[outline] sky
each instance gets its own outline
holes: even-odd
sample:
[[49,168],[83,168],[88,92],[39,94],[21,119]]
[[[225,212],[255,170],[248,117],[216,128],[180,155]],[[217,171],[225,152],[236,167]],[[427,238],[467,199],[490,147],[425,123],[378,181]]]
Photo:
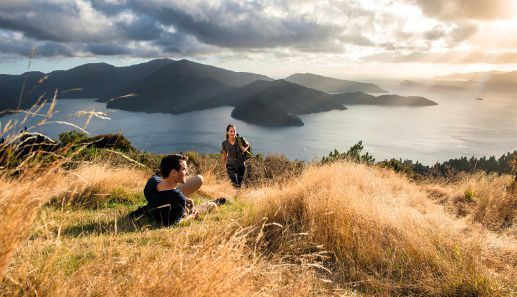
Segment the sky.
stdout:
[[118,66],[132,65],[157,58],[186,59],[232,70],[258,73],[281,79],[293,73],[306,72],[347,79],[383,79],[430,78],[443,74],[496,70],[517,71],[517,0],[326,0],[322,1],[298,0],[284,1],[262,0],[10,0],[0,0],[0,73],[19,74],[28,70],[48,72],[59,69],[68,69],[85,63],[104,62]]

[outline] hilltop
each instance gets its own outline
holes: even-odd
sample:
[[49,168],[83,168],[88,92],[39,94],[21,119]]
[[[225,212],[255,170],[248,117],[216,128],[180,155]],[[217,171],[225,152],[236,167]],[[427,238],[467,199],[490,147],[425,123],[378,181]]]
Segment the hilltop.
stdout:
[[5,276],[0,282],[1,295],[90,296],[154,295],[191,296],[222,295],[231,296],[269,295],[302,296],[401,296],[512,296],[515,292],[517,259],[515,202],[517,189],[509,175],[474,174],[448,179],[413,180],[390,169],[339,158],[339,153],[325,162],[302,163],[279,156],[261,156],[252,160],[246,188],[235,191],[227,181],[218,155],[201,155],[189,151],[191,173],[201,173],[205,178],[205,184],[194,198],[197,203],[222,196],[230,200],[216,212],[193,222],[165,229],[144,218],[130,219],[126,215],[144,202],[141,188],[156,168],[159,156],[136,151],[119,138],[121,146],[105,140],[103,149],[96,143],[72,134],[61,140],[70,143],[86,141],[88,147],[68,147],[69,159],[57,158],[54,163],[39,163],[18,167],[17,177],[10,175],[7,168],[1,169],[0,220],[2,224],[0,231],[0,272]]

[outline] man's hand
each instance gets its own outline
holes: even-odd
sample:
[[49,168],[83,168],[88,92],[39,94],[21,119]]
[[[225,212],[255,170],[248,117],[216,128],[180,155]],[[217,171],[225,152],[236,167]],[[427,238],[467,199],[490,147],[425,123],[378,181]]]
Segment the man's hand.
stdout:
[[186,201],[186,208],[191,211],[194,205],[194,203],[192,199],[187,198]]
[[192,213],[187,216],[184,217],[181,221],[185,222],[188,221],[195,219],[197,219],[199,217],[199,213],[197,211],[193,211]]

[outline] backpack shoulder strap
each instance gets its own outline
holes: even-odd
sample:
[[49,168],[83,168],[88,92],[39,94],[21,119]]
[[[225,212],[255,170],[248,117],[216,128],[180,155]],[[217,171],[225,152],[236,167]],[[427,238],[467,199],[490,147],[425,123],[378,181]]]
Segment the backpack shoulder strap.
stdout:
[[237,141],[239,145],[241,152],[244,151],[244,146],[242,142],[242,137],[238,136],[240,137],[237,137]]

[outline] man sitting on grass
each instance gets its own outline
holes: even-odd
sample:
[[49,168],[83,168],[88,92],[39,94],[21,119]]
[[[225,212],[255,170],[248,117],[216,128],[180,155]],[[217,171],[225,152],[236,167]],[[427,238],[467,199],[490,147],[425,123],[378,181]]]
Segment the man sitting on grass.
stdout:
[[147,206],[132,213],[132,216],[138,216],[143,212],[147,212],[156,220],[166,226],[176,224],[181,221],[185,221],[197,218],[199,215],[213,211],[219,205],[224,203],[225,199],[221,198],[195,206],[192,200],[187,197],[193,193],[201,187],[203,182],[203,177],[198,175],[187,178],[188,172],[187,163],[188,157],[177,154],[173,154],[162,158],[160,166],[161,177],[157,175],[152,176],[147,182],[144,189],[144,195],[148,202]]

